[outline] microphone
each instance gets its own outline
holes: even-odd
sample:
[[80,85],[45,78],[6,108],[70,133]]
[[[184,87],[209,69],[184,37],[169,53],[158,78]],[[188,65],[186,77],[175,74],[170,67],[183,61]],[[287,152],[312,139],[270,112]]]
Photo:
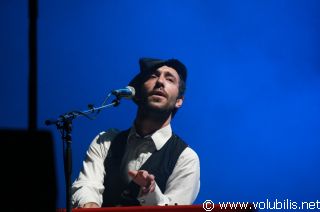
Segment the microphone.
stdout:
[[125,88],[114,90],[113,89],[112,94],[119,98],[123,98],[122,97],[129,99],[133,98],[135,95],[135,91],[134,87],[130,86],[126,86]]

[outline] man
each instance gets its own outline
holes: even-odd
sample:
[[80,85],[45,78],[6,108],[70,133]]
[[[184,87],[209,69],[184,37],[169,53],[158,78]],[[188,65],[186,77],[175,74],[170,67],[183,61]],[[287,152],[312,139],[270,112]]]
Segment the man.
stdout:
[[73,196],[72,200],[74,207],[96,207],[142,205],[187,205],[192,204],[198,194],[200,186],[200,166],[199,159],[196,153],[176,135],[172,131],[170,123],[176,112],[183,104],[187,73],[186,67],[177,59],[165,60],[146,58],[140,59],[140,73],[128,84],[136,89],[134,100],[138,107],[137,114],[133,126],[128,130],[120,132],[113,130],[101,133],[94,139],[90,146],[83,164],[83,168],[72,187]]

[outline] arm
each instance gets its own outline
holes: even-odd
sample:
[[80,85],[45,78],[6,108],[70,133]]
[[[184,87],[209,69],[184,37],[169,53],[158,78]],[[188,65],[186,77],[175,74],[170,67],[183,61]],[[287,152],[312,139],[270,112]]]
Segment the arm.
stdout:
[[110,137],[107,132],[105,133],[100,133],[92,142],[86,154],[86,158],[83,162],[83,167],[78,177],[75,181],[72,186],[72,203],[74,207],[101,207],[102,201],[102,195],[104,191],[104,184],[103,186],[105,172],[104,165],[104,161],[106,157],[108,150],[110,146]]
[[[137,175],[136,179],[132,178],[137,184],[141,186],[140,196],[138,199],[142,205],[166,205],[164,204],[173,205],[176,203],[179,205],[189,205],[193,203],[197,196],[199,192],[200,186],[200,164],[199,159],[196,153],[190,148],[186,148],[181,154],[178,160],[172,173],[168,179],[165,192],[163,194],[160,189],[156,183],[152,187],[152,175],[148,173],[148,175],[143,174]],[[131,172],[132,176],[138,173]],[[146,185],[149,185],[148,189],[145,189]]]

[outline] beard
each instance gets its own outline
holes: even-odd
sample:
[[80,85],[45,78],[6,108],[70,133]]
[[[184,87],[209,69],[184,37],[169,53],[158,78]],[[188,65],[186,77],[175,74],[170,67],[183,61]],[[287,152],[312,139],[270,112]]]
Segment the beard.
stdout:
[[141,100],[139,105],[143,112],[144,113],[147,115],[166,116],[170,115],[175,108],[175,101],[169,98],[161,97],[148,96],[145,98]]

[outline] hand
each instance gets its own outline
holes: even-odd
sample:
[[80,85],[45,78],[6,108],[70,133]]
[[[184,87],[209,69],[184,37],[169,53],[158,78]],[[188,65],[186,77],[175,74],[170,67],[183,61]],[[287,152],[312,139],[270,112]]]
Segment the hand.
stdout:
[[84,203],[83,208],[100,208],[99,205],[93,202],[90,202],[85,204]]
[[141,187],[141,191],[140,195],[142,196],[147,194],[151,192],[154,192],[156,184],[154,175],[148,173],[147,171],[143,170],[137,170],[139,171],[134,170],[130,170],[128,173],[132,180]]

